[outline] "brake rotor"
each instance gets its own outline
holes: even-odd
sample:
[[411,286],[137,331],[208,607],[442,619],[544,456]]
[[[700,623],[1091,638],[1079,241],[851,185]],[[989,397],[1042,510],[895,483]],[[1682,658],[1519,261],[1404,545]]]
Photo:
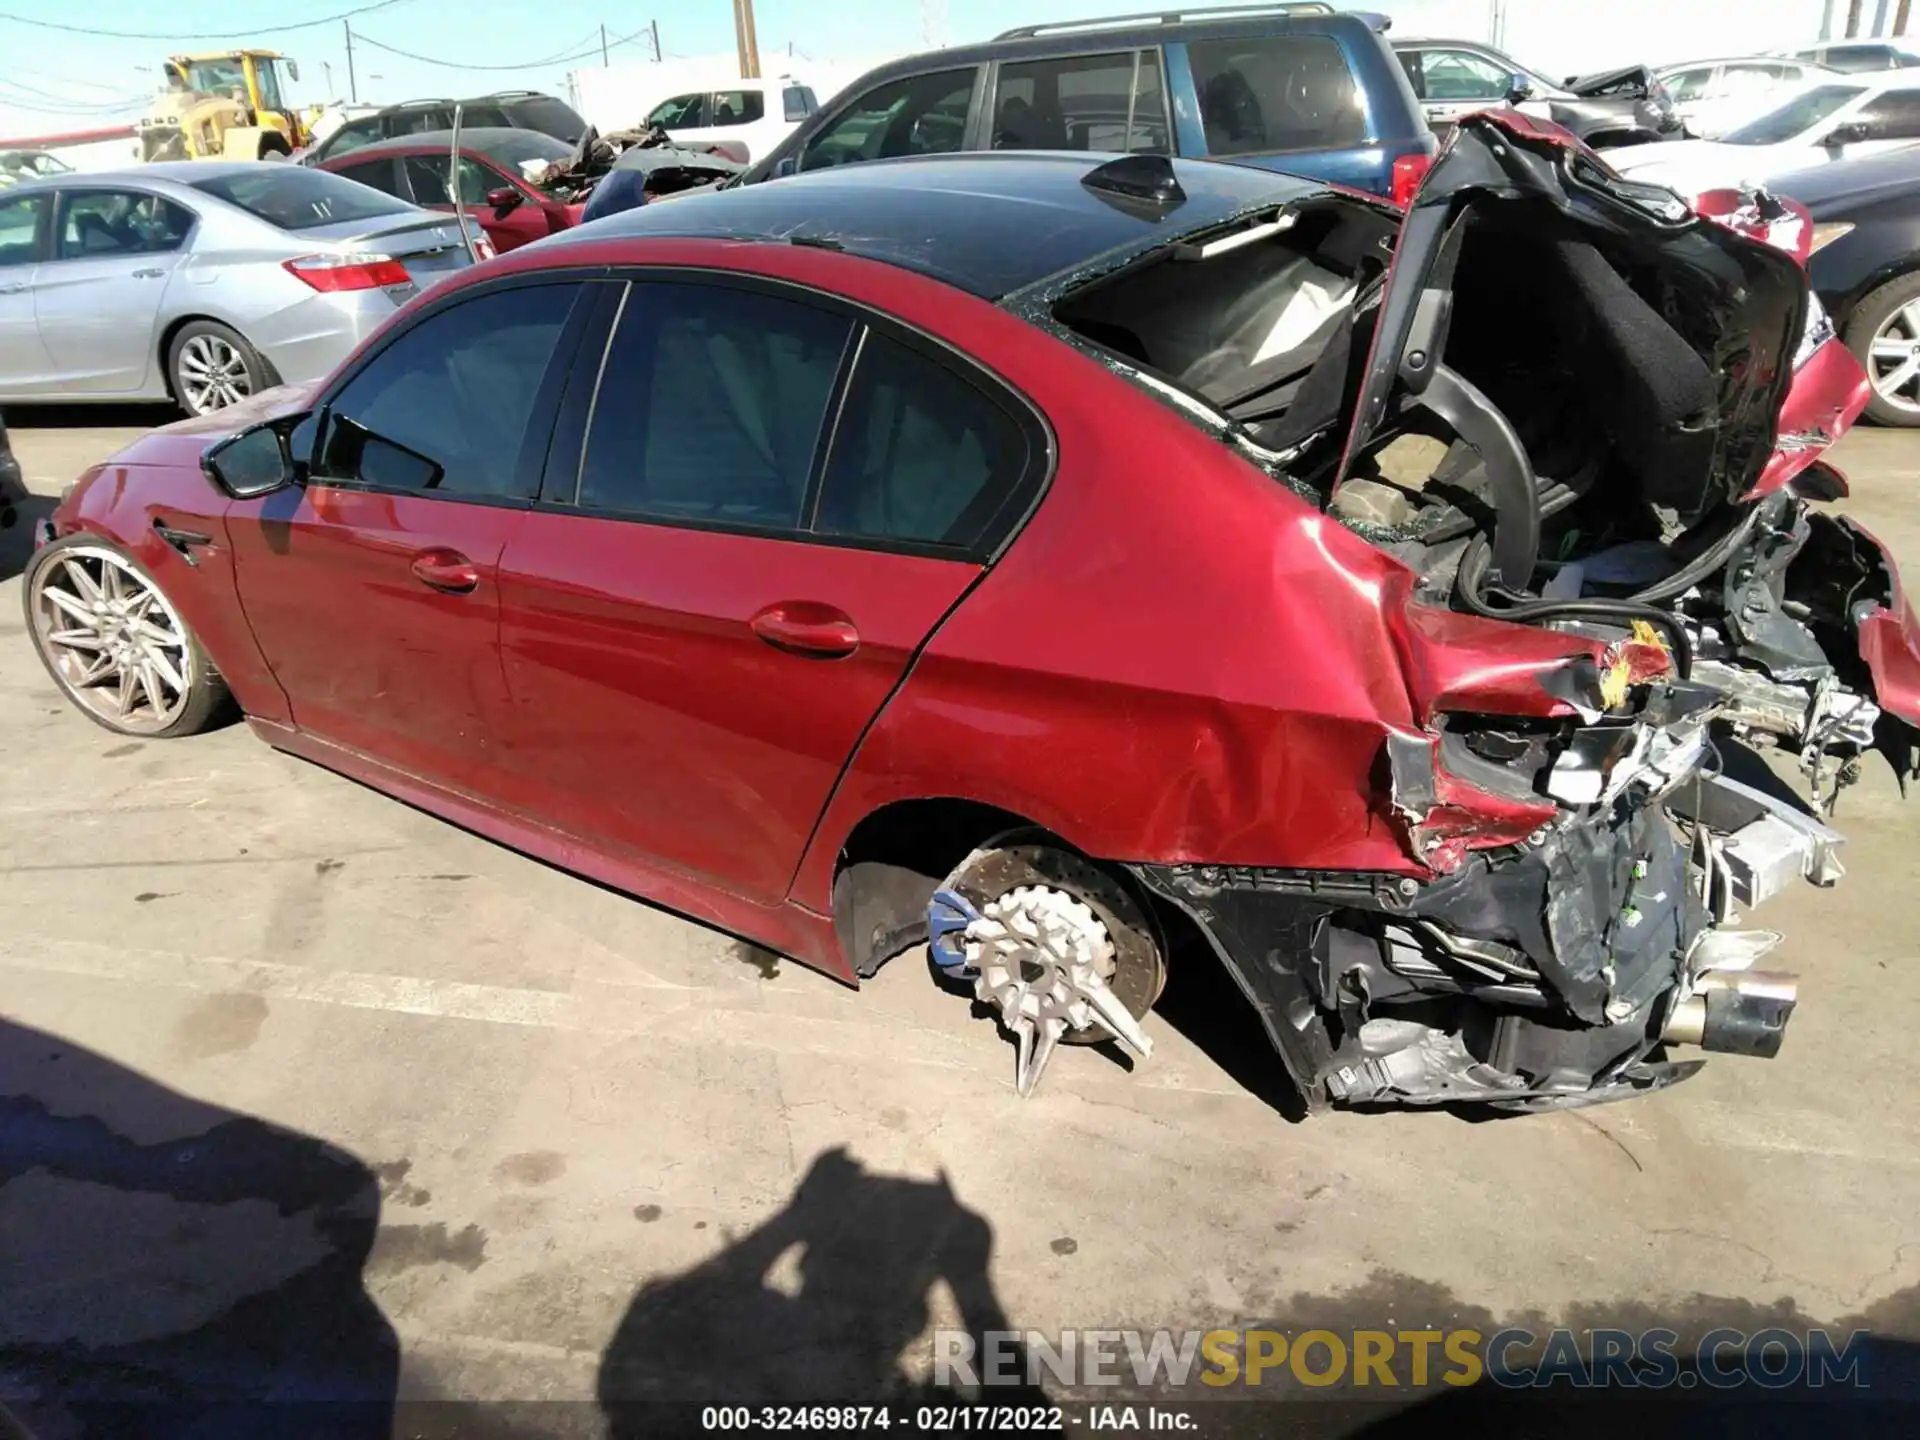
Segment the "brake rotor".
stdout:
[[1032,1093],[1058,1044],[1117,1040],[1144,1060],[1153,1048],[1140,1023],[1165,983],[1160,943],[1145,913],[1115,880],[1080,856],[1046,845],[983,847],[950,875],[929,906],[929,925],[935,964],[952,979],[971,982],[976,999],[992,1011],[1017,1042],[1016,1088],[1023,1097]]

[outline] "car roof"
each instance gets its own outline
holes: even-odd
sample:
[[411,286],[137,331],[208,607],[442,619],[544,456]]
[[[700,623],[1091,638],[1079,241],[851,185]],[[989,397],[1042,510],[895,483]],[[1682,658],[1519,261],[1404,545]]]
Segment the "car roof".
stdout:
[[1818,72],[1841,74],[1846,72],[1833,71],[1797,54],[1762,54],[1747,53],[1738,55],[1710,56],[1662,65],[1656,68],[1654,74],[1661,75],[1682,70],[1713,65],[1754,64],[1792,64]]
[[984,152],[876,160],[806,172],[796,176],[642,206],[548,238],[542,248],[623,238],[733,238],[812,243],[913,270],[992,301],[1109,251],[1150,247],[1162,236],[1190,233],[1251,210],[1326,192],[1322,183],[1261,169],[1203,160],[1150,158],[1169,167],[1187,197],[1177,206],[1159,207],[1088,188],[1081,181],[1118,157],[1077,152]]
[[1357,12],[1235,15],[1229,6],[1225,13],[1198,19],[1163,19],[1159,17],[1123,17],[1128,23],[1105,24],[1096,18],[1074,23],[1062,22],[1062,28],[1035,35],[1013,33],[989,41],[920,52],[873,67],[858,79],[862,82],[961,68],[988,62],[1129,49],[1205,38],[1253,38],[1359,30],[1372,33],[1376,30],[1367,15]]
[[[402,153],[420,150],[450,149],[454,133],[449,128],[386,138],[357,147],[341,156],[327,159],[365,158],[382,154]],[[564,153],[574,148],[540,131],[517,127],[464,127],[460,133],[463,150],[485,151],[491,145],[527,143],[529,137],[548,140]]]
[[15,188],[16,192],[26,186],[51,189],[95,189],[145,185],[161,181],[161,188],[189,185],[196,179],[207,179],[248,172],[266,164],[277,164],[281,162],[241,161],[167,161],[109,170],[83,171],[73,170],[54,175],[36,177]]

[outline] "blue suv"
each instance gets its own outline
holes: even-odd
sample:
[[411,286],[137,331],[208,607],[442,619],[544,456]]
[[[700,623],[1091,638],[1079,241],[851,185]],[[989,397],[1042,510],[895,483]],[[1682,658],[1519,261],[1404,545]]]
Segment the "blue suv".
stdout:
[[793,173],[876,158],[988,149],[1151,153],[1227,159],[1408,199],[1438,147],[1405,73],[1381,35],[1389,22],[1379,15],[1340,13],[1320,2],[1202,8],[1022,27],[981,44],[920,54],[876,68],[850,85],[740,179],[748,184]]

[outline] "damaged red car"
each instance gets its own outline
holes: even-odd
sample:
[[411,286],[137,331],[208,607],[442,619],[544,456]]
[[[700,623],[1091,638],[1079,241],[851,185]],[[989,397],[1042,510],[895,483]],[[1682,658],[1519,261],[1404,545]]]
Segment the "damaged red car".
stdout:
[[[1533,1110],[1644,1093],[1692,1073],[1695,1049],[1772,1056],[1795,1003],[1792,980],[1755,967],[1774,937],[1736,924],[1785,885],[1837,879],[1841,841],[1820,810],[1875,750],[1910,775],[1920,712],[1920,631],[1884,548],[1827,508],[1845,482],[1820,456],[1865,405],[1868,383],[1808,296],[1805,215],[1757,193],[1702,202],[1624,180],[1564,134],[1511,115],[1464,120],[1410,209],[1259,170],[1157,157],[984,154],[875,162],[629,212],[480,267],[416,300],[329,380],[155,432],[81,478],[46,527],[24,591],[32,637],[56,681],[87,715],[125,734],[186,735],[235,704],[260,736],[514,847],[751,938],[851,982],[918,944],[1018,1040],[1017,1086],[1030,1091],[1061,1043],[1114,1038],[1146,1057],[1169,953],[1219,956],[1310,1106],[1466,1103]],[[1737,740],[1797,757],[1815,803],[1792,804],[1722,762]]]

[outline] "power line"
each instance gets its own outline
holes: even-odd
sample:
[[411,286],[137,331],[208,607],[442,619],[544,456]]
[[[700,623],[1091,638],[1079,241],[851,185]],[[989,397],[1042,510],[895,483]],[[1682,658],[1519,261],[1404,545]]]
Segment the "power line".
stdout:
[[0,93],[0,107],[41,114],[66,116],[76,118],[108,117],[131,110],[142,108],[148,103],[145,96],[136,96],[116,102],[68,105],[35,103],[10,94]]
[[[474,71],[523,71],[587,58],[602,53],[602,46],[596,35],[582,48],[572,49],[538,60],[506,64],[460,62],[428,56],[394,47],[374,39],[356,30],[352,35],[355,41],[385,52],[420,63],[455,69]],[[606,49],[627,45],[650,34],[650,29],[642,29],[626,36],[606,42]]]
[[43,20],[0,11],[0,20],[29,27],[99,38],[151,41],[218,40],[287,33],[324,26],[410,2],[410,0],[373,0],[373,2],[317,19],[300,22],[266,26],[256,25],[233,31],[205,32],[128,32]]

